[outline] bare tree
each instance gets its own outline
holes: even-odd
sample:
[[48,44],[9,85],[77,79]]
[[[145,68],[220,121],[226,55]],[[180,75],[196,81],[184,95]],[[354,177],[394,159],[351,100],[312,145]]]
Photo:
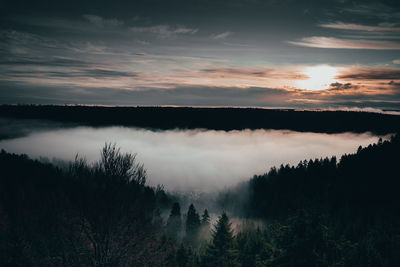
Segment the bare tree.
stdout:
[[85,160],[77,157],[70,169],[73,175],[89,184],[87,191],[79,193],[80,225],[82,233],[86,240],[88,257],[92,266],[124,266],[134,262],[146,262],[148,255],[144,251],[149,251],[154,244],[157,228],[152,225],[153,211],[155,207],[155,198],[154,191],[145,185],[146,179],[146,171],[142,164],[136,163],[136,154],[123,154],[115,144],[106,143],[101,152],[101,159],[93,165],[88,165]]

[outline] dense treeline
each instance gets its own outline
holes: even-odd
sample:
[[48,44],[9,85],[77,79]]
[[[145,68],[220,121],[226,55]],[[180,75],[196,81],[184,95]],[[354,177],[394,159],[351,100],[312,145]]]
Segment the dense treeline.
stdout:
[[267,217],[272,216],[284,215],[299,208],[315,206],[316,209],[324,208],[329,212],[334,214],[345,213],[350,217],[364,215],[371,217],[378,215],[397,215],[400,197],[398,190],[400,183],[398,168],[400,145],[400,137],[394,137],[391,142],[387,141],[372,145],[365,148],[360,148],[356,154],[342,156],[338,163],[335,157],[330,159],[326,158],[300,162],[297,166],[282,166],[278,169],[272,168],[267,174],[254,177],[250,182],[250,210],[254,215]]
[[[398,191],[400,187],[399,165],[400,137],[396,136],[389,141],[379,142],[364,148],[359,148],[357,154],[345,155],[337,162],[336,158],[305,161],[300,162],[297,166],[281,166],[277,169],[273,168],[266,174],[254,177],[247,183],[230,192],[223,193],[218,201],[226,209],[241,213],[248,217],[263,218],[270,221],[269,230],[276,229],[274,246],[280,253],[276,261],[282,266],[400,266],[400,256],[398,252],[400,248],[400,195]],[[234,201],[240,199],[240,203]]]
[[115,125],[132,126],[159,129],[192,129],[199,128],[219,130],[264,129],[286,129],[298,131],[305,131],[331,133],[350,132],[364,132],[369,131],[379,134],[393,133],[400,131],[400,116],[361,112],[337,111],[300,111],[288,109],[233,108],[215,108],[165,107],[112,107],[90,106],[60,106],[14,105],[0,105],[0,117],[23,119],[41,119],[62,122],[71,122],[81,124],[98,126]]

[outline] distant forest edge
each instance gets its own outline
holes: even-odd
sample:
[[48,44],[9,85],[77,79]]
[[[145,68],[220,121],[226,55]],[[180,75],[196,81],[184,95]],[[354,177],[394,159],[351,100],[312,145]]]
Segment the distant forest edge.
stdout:
[[284,129],[305,132],[331,133],[352,132],[360,133],[369,131],[378,134],[397,133],[400,129],[400,116],[375,113],[347,111],[302,111],[287,109],[236,108],[208,108],[186,107],[119,107],[83,106],[26,105],[0,105],[0,117],[19,119],[35,119],[74,123],[95,126],[131,126],[164,130],[169,129],[191,129],[200,128],[214,130],[270,129]]

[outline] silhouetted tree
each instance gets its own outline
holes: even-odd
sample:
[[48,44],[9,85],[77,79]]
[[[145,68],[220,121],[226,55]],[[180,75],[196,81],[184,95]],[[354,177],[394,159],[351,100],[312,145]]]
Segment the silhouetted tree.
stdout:
[[197,264],[198,262],[196,253],[193,251],[192,247],[188,246],[185,246],[185,245],[182,241],[176,253],[176,262],[178,267],[192,267],[197,266]]
[[212,242],[208,246],[205,255],[202,260],[202,264],[205,266],[236,266],[237,262],[235,261],[234,242],[233,232],[231,229],[231,224],[228,217],[226,213],[222,213],[214,227],[212,235]]
[[78,209],[81,209],[80,225],[84,235],[93,249],[91,256],[91,261],[94,266],[112,265],[116,266],[125,262],[134,255],[139,255],[134,252],[138,245],[144,240],[152,229],[152,218],[154,213],[155,203],[154,191],[144,186],[146,173],[142,165],[136,163],[134,154],[122,154],[115,144],[106,143],[101,152],[101,160],[93,166],[89,166],[82,160],[77,159],[70,169],[71,175],[87,184],[87,191],[79,195],[76,204]]
[[178,202],[174,202],[172,207],[171,210],[167,223],[167,231],[170,236],[176,241],[179,239],[180,234],[182,225],[181,218],[180,206]]
[[202,226],[208,226],[210,223],[210,217],[207,209],[205,209],[202,215],[201,222]]
[[198,213],[197,213],[195,208],[193,204],[191,204],[188,209],[186,220],[186,238],[189,243],[193,245],[197,244],[196,243],[200,228],[200,218]]

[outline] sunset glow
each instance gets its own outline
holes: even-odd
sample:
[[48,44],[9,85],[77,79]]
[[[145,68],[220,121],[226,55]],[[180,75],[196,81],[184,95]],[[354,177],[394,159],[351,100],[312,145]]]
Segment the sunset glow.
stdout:
[[330,66],[324,65],[320,65],[322,66],[317,66],[307,67],[304,72],[304,74],[308,76],[309,78],[305,80],[299,80],[298,82],[298,86],[300,89],[317,90],[328,89],[330,85],[331,84],[335,82],[336,82],[335,78],[338,74],[338,70],[335,68]]
[[23,9],[12,1],[1,9],[0,46],[0,101],[4,104],[32,103],[41,104],[144,105],[207,106],[244,106],[310,108],[374,108],[396,110],[400,109],[400,30],[398,22],[399,7],[388,3],[379,6],[372,3],[358,4],[351,1],[246,1],[202,1],[201,8],[190,1],[173,0],[166,3],[160,0],[150,1],[135,0],[127,3],[83,3],[78,7],[67,3],[63,8],[46,4],[29,4],[29,8]]

